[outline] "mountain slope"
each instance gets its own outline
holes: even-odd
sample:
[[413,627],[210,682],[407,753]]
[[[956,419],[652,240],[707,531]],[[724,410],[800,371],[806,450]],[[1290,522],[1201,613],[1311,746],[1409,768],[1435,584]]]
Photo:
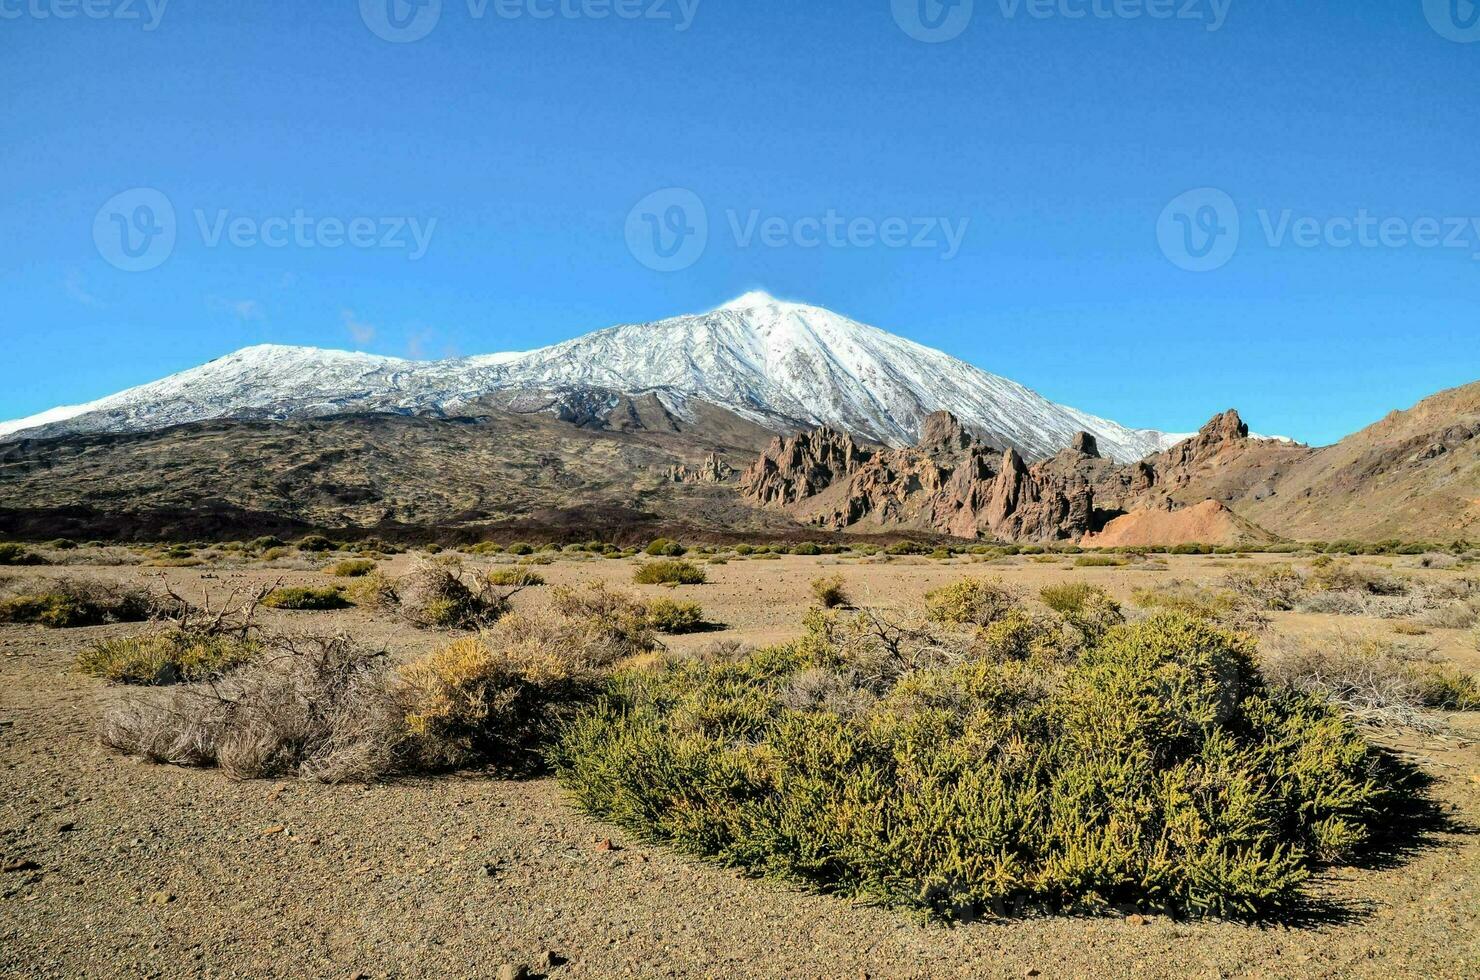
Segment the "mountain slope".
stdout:
[[753,293],[708,313],[612,328],[536,351],[424,362],[305,348],[266,346],[248,348],[198,368],[97,401],[0,424],[0,439],[48,437],[80,433],[137,432],[220,418],[293,419],[357,412],[456,415],[482,400],[519,413],[528,404],[556,414],[591,413],[591,403],[615,394],[656,394],[667,408],[686,419],[694,413],[691,401],[714,405],[776,431],[791,432],[825,424],[891,445],[908,445],[918,437],[923,420],[935,410],[948,410],[985,437],[1035,459],[1051,456],[1081,430],[1094,434],[1107,455],[1126,462],[1166,448],[1179,438],[1151,430],[1135,430],[1052,402],[1018,384],[911,341],[824,310]]

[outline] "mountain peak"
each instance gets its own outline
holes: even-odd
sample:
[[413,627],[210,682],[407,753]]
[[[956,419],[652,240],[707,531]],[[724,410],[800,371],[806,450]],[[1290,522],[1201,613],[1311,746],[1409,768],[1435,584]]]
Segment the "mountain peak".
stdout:
[[800,305],[779,300],[765,290],[752,290],[718,307],[715,312],[729,311],[734,312],[742,312],[766,307],[779,306],[793,306]]

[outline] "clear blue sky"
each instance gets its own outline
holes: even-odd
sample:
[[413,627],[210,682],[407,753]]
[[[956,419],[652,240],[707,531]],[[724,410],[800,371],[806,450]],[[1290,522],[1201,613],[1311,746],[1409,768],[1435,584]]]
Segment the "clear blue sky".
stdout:
[[[924,44],[902,29],[889,0],[700,0],[685,31],[678,0],[665,0],[669,20],[535,16],[554,0],[443,0],[433,29],[418,41],[392,44],[372,32],[357,0],[170,0],[154,25],[146,0],[76,0],[122,16],[58,18],[74,0],[0,0],[0,297],[0,417],[15,417],[154,379],[250,344],[277,341],[427,357],[530,348],[608,325],[707,309],[752,287],[826,306],[943,349],[1070,404],[1135,425],[1187,430],[1233,405],[1258,429],[1318,442],[1334,439],[1441,388],[1480,379],[1480,226],[1469,228],[1460,248],[1271,245],[1258,211],[1314,218],[1480,219],[1480,45],[1451,41],[1430,25],[1423,0],[1232,0],[1217,31],[1211,0],[1190,0],[1201,21],[1067,16],[1092,0],[1065,0],[1043,19],[1007,0],[981,0],[957,38]],[[933,249],[742,244],[730,230],[729,211],[796,222],[809,217],[970,221],[958,255]],[[424,257],[393,248],[211,245],[194,212],[206,217],[349,219],[408,217],[435,226]],[[1239,248],[1225,266],[1199,275],[1177,267],[1158,245],[1158,216],[1182,192],[1207,186],[1228,193],[1242,221]],[[625,232],[630,209],[652,191],[689,188],[708,209],[709,247],[685,270],[657,273],[633,257]],[[100,207],[120,191],[157,189],[177,211],[177,241],[164,264],[127,273],[107,262],[93,235]]]

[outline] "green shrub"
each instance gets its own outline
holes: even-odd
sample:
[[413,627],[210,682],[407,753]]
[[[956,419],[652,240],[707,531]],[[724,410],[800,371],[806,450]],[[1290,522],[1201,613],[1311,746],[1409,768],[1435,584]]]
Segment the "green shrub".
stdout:
[[325,552],[337,549],[336,545],[323,535],[311,534],[299,539],[296,543],[298,550],[305,552]]
[[885,550],[887,554],[896,556],[913,555],[921,555],[929,553],[932,549],[918,542],[902,540],[888,546]]
[[836,642],[839,621],[816,614],[804,639],[733,661],[670,661],[659,670],[622,671],[606,696],[568,727],[553,753],[560,777],[583,809],[640,835],[725,864],[834,892],[956,919],[1021,902],[1048,909],[1095,910],[1125,903],[1194,915],[1257,915],[1297,903],[1313,866],[1350,855],[1381,825],[1393,791],[1373,753],[1349,724],[1307,695],[1265,690],[1244,640],[1186,616],[1165,616],[1108,631],[1077,663],[1053,669],[1011,658],[896,656],[889,672],[853,658],[865,649]]
[[535,550],[533,546],[525,542],[516,542],[507,546],[505,550],[508,554],[519,556],[533,554]]
[[657,557],[679,557],[685,554],[685,548],[674,540],[666,538],[658,538],[651,542],[645,549],[646,554]]
[[1018,595],[998,580],[965,579],[959,582],[928,592],[925,597],[925,605],[928,616],[934,621],[949,625],[987,626],[1004,616],[1018,601]]
[[46,542],[45,546],[55,550],[74,550],[78,548],[77,542],[66,538],[58,538]]
[[545,585],[546,581],[540,574],[527,567],[516,567],[491,570],[486,577],[488,582],[492,585],[504,587],[533,587]]
[[1110,629],[1125,622],[1120,604],[1101,588],[1086,583],[1078,582],[1043,587],[1040,591],[1040,600],[1091,641],[1096,641]]
[[47,564],[46,560],[17,543],[9,542],[0,542],[0,565],[7,566],[30,566]]
[[1104,555],[1081,555],[1075,559],[1073,564],[1077,567],[1122,567],[1128,564],[1127,559]]
[[638,584],[679,584],[683,585],[704,584],[707,580],[706,572],[700,567],[684,560],[660,560],[639,565],[634,574],[634,582]]
[[57,629],[86,627],[115,623],[145,621],[156,612],[156,603],[147,591],[88,580],[55,579],[5,583],[6,592],[0,599],[0,623],[34,624]]
[[229,634],[215,635],[198,631],[173,629],[156,633],[100,641],[79,654],[76,663],[78,670],[85,674],[124,684],[153,686],[202,681],[221,676],[250,662],[259,652],[258,644]]
[[334,577],[347,578],[360,578],[375,572],[378,564],[374,561],[365,559],[349,559],[335,564],[328,569],[328,573]]
[[324,588],[302,587],[283,587],[274,590],[264,597],[261,604],[265,607],[274,609],[298,611],[323,611],[349,608],[352,604],[345,596],[342,589],[336,587]]
[[705,627],[705,621],[702,607],[697,602],[657,599],[646,603],[648,619],[654,629],[660,633],[674,635],[695,632]]
[[811,588],[814,597],[820,606],[825,609],[832,609],[849,605],[850,601],[843,578],[839,575],[831,575],[817,578],[812,581]]
[[505,549],[502,545],[495,542],[479,542],[467,548],[468,553],[476,555],[484,555],[499,554],[503,553]]
[[791,551],[792,555],[805,556],[816,556],[822,554],[822,548],[817,544],[813,542],[804,542],[792,546]]

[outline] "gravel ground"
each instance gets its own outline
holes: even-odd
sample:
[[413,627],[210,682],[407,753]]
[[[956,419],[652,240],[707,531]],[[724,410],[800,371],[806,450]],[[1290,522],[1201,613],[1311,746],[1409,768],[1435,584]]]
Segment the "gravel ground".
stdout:
[[[753,879],[635,842],[575,811],[551,779],[507,783],[471,775],[364,788],[291,782],[232,783],[218,773],[146,765],[105,751],[93,735],[104,685],[69,670],[78,647],[128,626],[69,631],[0,626],[0,976],[498,977],[507,964],[551,977],[1410,976],[1480,976],[1480,746],[1462,739],[1410,739],[1398,746],[1437,778],[1433,793],[1455,823],[1383,867],[1339,870],[1321,878],[1311,914],[1291,925],[1263,926],[1123,914],[1096,918],[1041,917],[945,926]],[[792,635],[818,569],[843,572],[858,600],[901,603],[967,570],[931,563],[839,564],[831,558],[733,562],[711,570],[712,585],[681,589],[731,631],[684,639],[690,645],[726,636],[758,644]],[[347,630],[404,656],[445,640],[357,611],[266,615],[265,626],[286,630]],[[1146,580],[1216,574],[1210,559],[1173,559],[1170,572],[1022,563],[990,570],[1027,586],[1072,577],[1097,581],[1122,594]],[[169,578],[194,594],[277,577],[276,572],[179,569]],[[629,562],[560,562],[543,570],[552,581],[630,580]],[[1474,669],[1476,659],[1459,634],[1435,632],[1430,641]],[[40,571],[138,579],[143,569],[78,567]],[[1280,616],[1276,629],[1298,631],[1328,626],[1320,617]],[[1453,717],[1456,729],[1480,739],[1480,714]],[[324,583],[323,575],[301,570],[284,574],[292,584]],[[538,589],[518,601],[539,602]]]

